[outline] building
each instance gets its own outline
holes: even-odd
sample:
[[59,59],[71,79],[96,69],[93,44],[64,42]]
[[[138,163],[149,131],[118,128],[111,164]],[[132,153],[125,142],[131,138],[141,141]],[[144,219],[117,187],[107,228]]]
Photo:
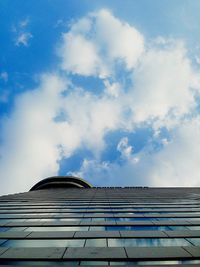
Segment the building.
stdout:
[[93,187],[84,180],[73,177],[52,177],[43,180],[35,185],[29,192],[4,196],[0,197],[0,265],[37,266],[104,266],[108,265],[123,266],[129,265],[134,266],[200,266],[200,188],[179,188],[115,187]]

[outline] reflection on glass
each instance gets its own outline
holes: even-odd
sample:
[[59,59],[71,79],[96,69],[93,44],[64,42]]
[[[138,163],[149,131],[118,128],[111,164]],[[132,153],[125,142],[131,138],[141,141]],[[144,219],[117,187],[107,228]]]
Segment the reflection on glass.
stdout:
[[51,221],[59,221],[59,219],[53,218],[44,218],[39,220],[42,222],[44,221],[45,222],[48,221],[46,222]]
[[1,260],[2,265],[3,264],[5,264],[6,267],[7,265],[12,266],[44,266],[74,266],[78,266],[79,264],[79,262],[77,261],[60,261],[30,261],[16,260],[18,261],[10,260]]
[[25,222],[37,222],[41,221],[41,219],[26,219]]
[[198,259],[196,260],[184,260],[180,261],[181,263],[186,264],[200,264],[200,260]]
[[51,221],[49,222],[53,221],[52,222],[58,221],[56,222],[63,221],[79,221],[83,219],[81,218],[46,218],[44,219],[39,220],[42,221],[48,221],[46,222]]
[[10,229],[8,228],[10,227],[0,227],[0,232],[4,232]]
[[125,229],[124,230],[140,231],[150,231],[148,230],[162,231],[169,230],[169,227],[167,226],[125,226]]
[[117,219],[113,217],[109,217],[104,219],[106,219],[106,221],[115,221]]
[[191,242],[196,246],[200,246],[200,238],[187,238],[187,240]]
[[0,246],[2,246],[5,242],[6,241],[8,240],[6,239],[0,239]]
[[104,226],[90,226],[89,231],[105,231],[106,229],[106,227]]
[[[66,240],[62,239],[56,240],[58,239],[40,240],[42,239],[35,240],[37,239],[31,240],[22,240],[18,239],[20,240],[7,240],[7,242],[0,244],[1,246],[6,247],[83,247],[85,241],[84,239],[74,240],[76,239],[70,240],[71,239]],[[4,241],[6,241],[5,239]]]
[[185,226],[169,226],[170,230],[186,230],[189,229]]
[[187,226],[188,229],[193,230],[200,230],[200,226]]
[[176,218],[170,218],[170,219],[175,220],[179,220],[192,221],[190,220],[195,221],[197,221],[195,220],[200,221],[200,218],[186,217],[178,217]]
[[81,218],[63,218],[58,220],[62,221],[79,221],[83,219]]
[[133,266],[134,265],[135,267],[136,262],[132,262],[124,261],[125,262],[121,261],[111,261],[109,262],[110,266],[116,266],[114,265],[120,266],[118,265],[122,266],[126,265],[125,266],[129,265]]
[[136,239],[132,238],[126,239],[122,238],[120,239],[108,239],[108,246],[111,247],[130,247],[134,246],[141,247],[162,246],[191,246],[191,245],[188,241],[183,238],[138,238]]
[[149,221],[156,220],[156,218],[146,217],[138,217],[140,218],[136,217],[115,217],[116,221]]
[[102,238],[98,239],[87,239],[86,242],[85,247],[107,247],[107,243],[105,238],[100,239]]
[[24,230],[27,231],[88,231],[89,227],[85,226],[81,227],[75,226],[65,226],[67,227],[61,226],[56,227],[52,226],[54,227],[29,227]]
[[92,218],[92,221],[105,221],[107,219],[103,218]]
[[173,230],[169,228],[171,227],[165,226],[119,226],[115,225],[117,226],[91,226],[89,230],[90,231],[124,231],[122,230],[131,231],[142,231],[155,230],[160,231]]
[[8,227],[8,231],[22,231],[26,230],[27,227]]
[[175,260],[166,260],[164,261],[139,261],[138,260],[137,265],[155,265],[155,266],[159,264],[159,266],[161,265],[165,265],[164,266],[168,264],[170,265],[172,264],[176,265],[177,264],[181,264],[181,261]]
[[12,218],[14,219],[0,219],[1,224],[2,223],[13,222],[23,222],[26,220],[24,219],[16,219]]
[[108,262],[106,261],[80,261],[80,265],[83,266],[85,265],[90,266],[90,265],[95,266],[100,265],[104,265],[108,266]]

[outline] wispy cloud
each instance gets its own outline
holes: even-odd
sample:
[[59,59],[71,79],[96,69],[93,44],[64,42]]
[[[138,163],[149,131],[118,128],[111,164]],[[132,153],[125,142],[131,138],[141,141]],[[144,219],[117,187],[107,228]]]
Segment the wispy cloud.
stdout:
[[8,80],[8,74],[5,70],[4,72],[1,72],[0,75],[0,79],[4,81],[6,83]]
[[29,46],[30,42],[30,41],[33,37],[32,33],[28,30],[28,26],[30,22],[30,20],[28,17],[20,21],[19,22],[17,25],[13,26],[13,29],[12,29],[15,34],[15,45],[18,46],[25,46],[25,47]]
[[30,33],[28,32],[22,32],[24,33],[20,33],[17,37],[15,43],[17,46],[22,46],[20,45],[26,46],[30,45],[29,44],[30,39],[34,36]]

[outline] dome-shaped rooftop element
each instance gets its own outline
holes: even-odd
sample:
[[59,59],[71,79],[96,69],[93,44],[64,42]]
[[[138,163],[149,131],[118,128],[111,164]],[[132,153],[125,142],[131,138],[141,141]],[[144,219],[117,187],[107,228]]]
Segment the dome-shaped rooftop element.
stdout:
[[82,179],[77,177],[71,176],[54,176],[42,180],[33,186],[30,190],[31,191],[45,189],[66,188],[90,188],[93,186],[89,184],[89,183]]

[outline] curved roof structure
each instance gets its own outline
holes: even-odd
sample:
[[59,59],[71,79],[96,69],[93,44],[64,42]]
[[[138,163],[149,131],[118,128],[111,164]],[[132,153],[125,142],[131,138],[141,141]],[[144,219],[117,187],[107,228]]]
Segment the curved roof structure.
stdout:
[[31,191],[45,189],[65,188],[90,188],[93,186],[84,180],[84,179],[72,176],[52,176],[54,177],[49,177],[45,179],[42,180],[33,186],[30,190]]

